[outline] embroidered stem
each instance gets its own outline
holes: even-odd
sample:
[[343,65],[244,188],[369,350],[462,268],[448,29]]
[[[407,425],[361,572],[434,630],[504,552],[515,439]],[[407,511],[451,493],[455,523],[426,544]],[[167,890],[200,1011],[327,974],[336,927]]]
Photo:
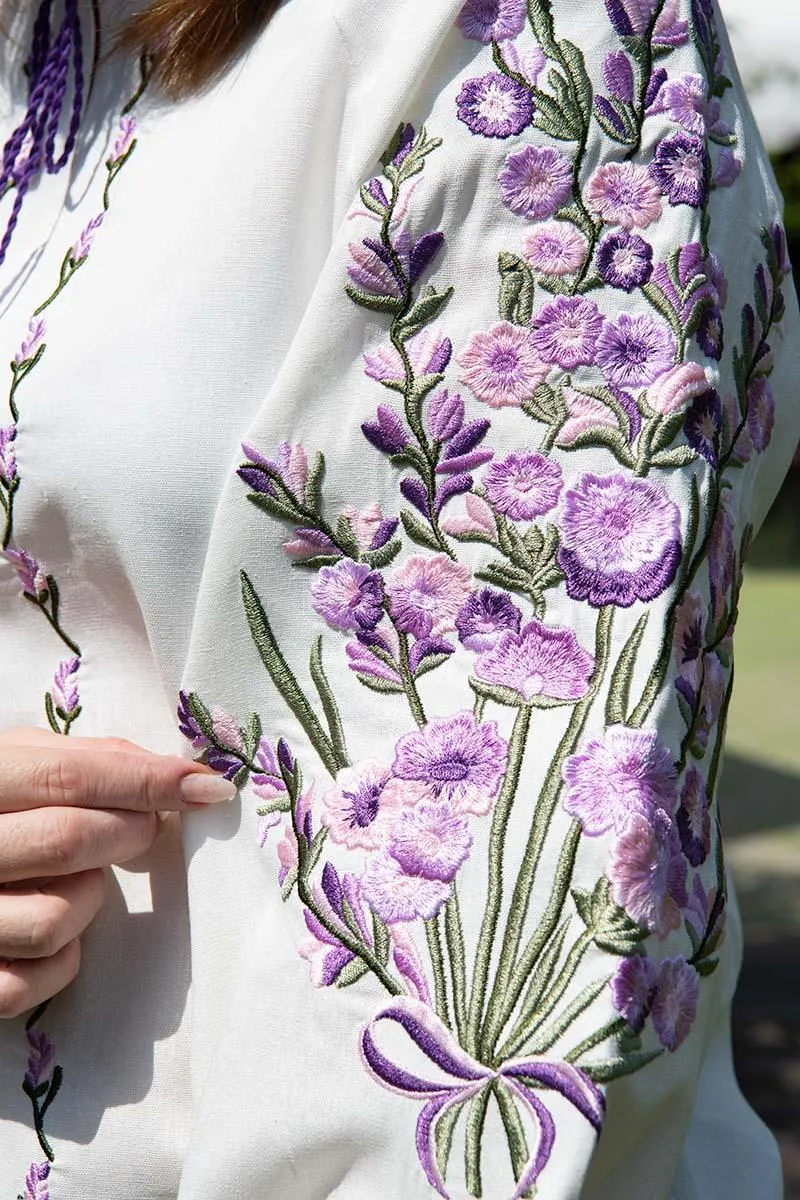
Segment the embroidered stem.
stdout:
[[399,665],[401,678],[413,717],[419,727],[425,725],[427,720],[423,706],[412,674],[410,670],[408,635],[401,631],[398,636],[400,650],[399,657]]
[[626,1026],[624,1018],[615,1018],[600,1029],[585,1038],[563,1056],[566,1062],[576,1062],[587,1052],[622,1033]]
[[[519,1052],[529,1038],[542,1026],[558,1003],[572,979],[583,956],[592,942],[593,932],[585,930],[572,947],[558,976],[543,1003],[531,1011],[521,1013],[519,1018],[505,1042],[498,1051],[496,1056],[499,1061],[505,1061]],[[532,1044],[528,1049],[532,1053],[540,1053]]]
[[444,913],[445,936],[450,966],[455,1023],[459,1041],[463,1043],[466,1032],[466,959],[463,932],[456,880],[452,885],[451,895],[445,906]]
[[438,1016],[448,1028],[453,1028],[449,1015],[446,979],[445,975],[444,958],[439,920],[438,915],[425,921],[425,932],[432,968],[434,987],[435,1009]]
[[479,1200],[483,1195],[480,1158],[482,1139],[488,1105],[492,1090],[490,1086],[485,1086],[469,1103],[466,1125],[465,1156],[465,1166],[466,1184],[469,1194]]

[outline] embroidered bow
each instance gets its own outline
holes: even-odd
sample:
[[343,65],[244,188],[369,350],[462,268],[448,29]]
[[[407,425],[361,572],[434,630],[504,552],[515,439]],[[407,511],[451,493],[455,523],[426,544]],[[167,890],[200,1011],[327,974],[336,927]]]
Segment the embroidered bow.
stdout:
[[[435,1143],[436,1127],[447,1112],[478,1094],[490,1083],[499,1079],[530,1114],[537,1134],[536,1142],[518,1181],[512,1200],[519,1200],[531,1187],[549,1160],[555,1138],[555,1121],[535,1090],[548,1089],[556,1091],[573,1105],[599,1134],[606,1103],[600,1089],[578,1068],[569,1063],[536,1057],[512,1059],[493,1069],[478,1062],[465,1051],[429,1007],[411,997],[401,997],[376,1015],[362,1032],[361,1053],[366,1069],[380,1083],[401,1095],[426,1100],[417,1120],[416,1147],[421,1164],[430,1184],[446,1200],[450,1198],[437,1162]],[[395,1063],[378,1048],[374,1035],[375,1028],[381,1021],[391,1021],[401,1026],[418,1049],[451,1079],[442,1082],[421,1078]]]

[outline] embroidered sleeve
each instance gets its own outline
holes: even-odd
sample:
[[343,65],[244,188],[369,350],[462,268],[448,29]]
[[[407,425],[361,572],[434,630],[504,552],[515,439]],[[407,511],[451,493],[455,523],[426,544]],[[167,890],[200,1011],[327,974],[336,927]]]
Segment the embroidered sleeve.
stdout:
[[[236,716],[217,706],[211,685],[186,688],[178,710],[183,733],[214,768],[242,785],[245,805],[258,807],[258,839],[291,911],[311,980],[337,1005],[340,989],[362,989],[370,1014],[352,1042],[373,1082],[416,1106],[418,1179],[445,1197],[462,1177],[470,1196],[562,1196],[545,1172],[556,1160],[575,1195],[590,1158],[562,1131],[601,1132],[608,1085],[675,1055],[697,1056],[724,945],[726,889],[716,796],[740,578],[752,531],[748,498],[768,455],[775,419],[773,345],[781,340],[788,259],[771,196],[739,207],[743,123],[709,0],[609,0],[592,8],[593,54],[580,49],[584,6],[549,0],[467,0],[441,53],[453,70],[432,106],[402,123],[348,215],[326,303],[341,311],[338,337],[364,351],[340,388],[306,369],[307,392],[263,422],[272,435],[247,441],[238,473],[237,520],[252,525],[253,557],[240,560],[241,611],[266,674],[270,700],[243,696]],[[481,1179],[487,1138],[504,1138],[507,1180]],[[276,583],[254,549],[283,542],[284,582]],[[301,592],[314,627],[285,609]]]

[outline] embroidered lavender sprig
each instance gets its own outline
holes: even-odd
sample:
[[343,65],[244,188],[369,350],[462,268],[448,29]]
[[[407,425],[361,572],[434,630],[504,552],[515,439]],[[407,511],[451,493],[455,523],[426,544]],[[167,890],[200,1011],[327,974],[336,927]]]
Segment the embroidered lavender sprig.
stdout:
[[45,1132],[45,1119],[48,1109],[55,1099],[63,1083],[63,1070],[55,1061],[55,1048],[49,1035],[37,1028],[49,1005],[49,1001],[37,1008],[25,1026],[29,1050],[26,1072],[21,1086],[32,1105],[35,1130],[42,1150],[48,1161],[48,1171],[41,1175],[39,1182],[46,1182],[49,1172],[49,1165],[54,1159],[54,1153]]

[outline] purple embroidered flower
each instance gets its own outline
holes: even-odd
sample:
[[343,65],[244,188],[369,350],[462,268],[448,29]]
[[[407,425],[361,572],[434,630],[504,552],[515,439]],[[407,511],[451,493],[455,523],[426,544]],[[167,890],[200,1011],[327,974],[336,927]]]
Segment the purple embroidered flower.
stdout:
[[332,840],[351,849],[375,850],[385,844],[387,837],[403,806],[402,789],[389,786],[391,778],[388,768],[373,760],[365,760],[353,767],[340,770],[336,777],[335,786],[323,795],[325,810],[323,821]]
[[601,241],[598,247],[596,260],[598,272],[603,280],[611,286],[629,293],[648,281],[652,273],[653,250],[651,245],[640,236],[624,231],[606,235]]
[[14,566],[24,594],[41,601],[47,596],[49,588],[46,577],[38,563],[25,549],[12,549],[2,550],[2,556]]
[[623,103],[632,104],[634,96],[634,71],[630,60],[623,50],[607,54],[603,63],[603,79],[605,87],[611,96]]
[[713,176],[713,187],[718,188],[728,188],[734,185],[740,176],[742,169],[742,162],[730,148],[723,148],[719,154]]
[[696,134],[685,132],[676,132],[665,137],[657,146],[649,168],[652,177],[672,206],[685,205],[699,209],[706,203],[709,187],[709,162],[704,140]]
[[441,389],[433,394],[428,401],[427,412],[427,422],[429,433],[434,440],[445,442],[455,436],[462,428],[465,417],[465,407],[463,399],[459,393],[451,393],[446,389]]
[[347,642],[345,649],[349,668],[358,675],[362,675],[372,679],[382,680],[399,685],[401,681],[399,670],[393,668],[378,657],[366,646],[358,642]]
[[690,132],[704,137],[708,121],[709,112],[707,83],[702,75],[695,73],[686,73],[665,83],[659,93],[659,104],[661,111],[667,112],[670,118]]
[[135,117],[131,116],[123,116],[120,120],[118,133],[111,152],[111,163],[116,163],[128,153],[136,136],[137,124]]
[[349,559],[343,559],[334,565],[322,567],[311,588],[314,608],[330,626],[337,629],[349,631],[374,629],[383,616],[383,589],[381,575],[366,565]]
[[352,505],[343,506],[341,515],[346,519],[361,551],[373,551],[385,545],[394,534],[400,522],[395,518],[386,518],[378,504],[374,503],[362,511]]
[[699,674],[697,670],[705,644],[705,634],[707,618],[706,602],[697,591],[690,590],[684,596],[679,606],[676,617],[674,648],[676,662],[682,674],[687,674],[694,690],[699,686]]
[[325,923],[307,908],[303,913],[309,936],[304,939],[299,948],[300,955],[308,961],[312,982],[317,987],[330,986],[335,983],[345,966],[355,958],[354,953],[345,947],[330,927],[344,930],[346,924],[344,904],[348,906],[350,918],[355,920],[361,938],[368,946],[372,946],[372,933],[363,906],[364,898],[360,880],[347,873],[341,879],[331,863],[326,863],[322,873],[321,885],[315,883],[313,890],[316,909],[325,916]]
[[677,15],[677,0],[667,0],[656,22],[653,35],[653,47],[657,50],[669,50],[686,44],[689,36],[687,21],[679,19]]
[[564,387],[563,398],[567,417],[560,429],[556,441],[557,446],[567,447],[573,444],[583,433],[600,427],[619,428],[619,422],[616,413],[597,398],[581,392],[571,387]]
[[208,745],[208,741],[191,711],[189,694],[182,689],[179,693],[179,702],[177,710],[177,718],[181,734],[189,740],[193,747],[197,749],[204,748]]
[[603,477],[588,473],[566,493],[558,562],[566,577],[567,592],[572,599],[587,600],[594,608],[611,603],[627,608],[637,600],[652,600],[667,588],[675,577],[681,553],[680,512],[659,483],[618,474]]
[[377,409],[376,420],[372,422],[364,422],[361,426],[362,432],[370,443],[383,453],[391,455],[400,453],[408,443],[408,438],[403,421],[394,409],[387,405],[379,405]]
[[456,616],[469,594],[471,573],[467,564],[453,562],[447,555],[443,554],[413,555],[392,572],[387,588],[392,619],[397,629],[421,637],[437,637],[454,629]]
[[490,421],[483,419],[479,419],[464,426],[451,438],[436,468],[436,473],[450,475],[471,471],[489,461],[493,456],[493,450],[479,446],[490,429]]
[[484,479],[485,496],[495,509],[514,520],[531,520],[550,511],[558,502],[563,486],[563,475],[558,463],[538,453],[512,453],[502,460],[492,463]]
[[490,506],[481,498],[469,492],[465,498],[465,512],[461,513],[450,512],[443,517],[441,525],[444,532],[456,537],[469,538],[477,538],[493,542],[497,540],[496,520]]
[[701,318],[696,331],[697,342],[704,353],[715,361],[720,361],[724,346],[724,331],[720,309],[714,305],[706,307]]
[[458,28],[466,38],[488,44],[494,41],[502,42],[517,37],[524,27],[526,16],[526,7],[525,0],[467,0],[460,12],[457,19]]
[[649,958],[635,955],[621,960],[614,976],[610,982],[614,1006],[634,1032],[641,1033],[651,1008],[654,996],[657,975],[655,966]]
[[408,122],[401,126],[399,137],[392,159],[392,165],[397,166],[401,165],[407,156],[413,144],[416,137],[415,127]]
[[647,31],[657,5],[657,0],[605,0],[609,18],[616,32],[622,36],[631,36],[642,37]]
[[710,823],[709,804],[705,780],[702,774],[693,766],[686,772],[676,817],[676,823],[683,852],[690,864],[696,868],[706,861],[710,848]]
[[612,382],[623,387],[647,386],[673,366],[676,352],[674,336],[666,324],[647,313],[635,315],[622,313],[616,319],[605,322],[596,344],[596,361]]
[[457,616],[455,624],[461,642],[467,649],[478,652],[487,650],[495,645],[503,633],[510,631],[515,633],[519,631],[521,618],[520,611],[507,594],[484,586],[479,592],[470,594]]
[[759,376],[750,383],[747,393],[748,408],[747,413],[747,427],[756,453],[763,453],[770,443],[775,423],[775,404],[771,385],[765,377]]
[[[292,824],[288,824],[284,827],[283,836],[277,846],[276,851],[280,866],[278,874],[278,883],[282,886],[290,872],[297,869],[299,860],[296,835]],[[308,790],[300,796],[297,802],[295,814],[298,828],[301,830],[307,844],[311,844],[313,837],[313,810],[316,800],[315,784],[313,782]],[[259,837],[263,832],[263,826],[259,826]]]
[[572,629],[547,626],[534,618],[518,632],[504,632],[495,646],[480,654],[474,665],[477,678],[515,690],[528,703],[540,696],[549,701],[577,701],[586,694],[595,663],[594,658],[581,647]]
[[47,1160],[39,1164],[34,1163],[30,1166],[25,1183],[25,1191],[23,1200],[50,1200],[50,1191],[48,1181],[51,1169],[51,1165]]
[[101,213],[88,222],[72,249],[71,256],[73,262],[76,266],[87,258],[92,249],[97,232],[102,224],[105,214]]
[[541,361],[529,330],[502,321],[493,325],[487,330],[474,333],[457,360],[462,368],[461,381],[472,390],[479,399],[493,408],[520,406],[525,399],[529,398],[548,373],[548,366]]
[[588,239],[572,222],[552,220],[536,226],[524,239],[522,249],[523,255],[535,271],[555,277],[561,277],[577,273],[583,266],[588,250]]
[[297,502],[302,504],[308,475],[308,463],[306,451],[302,444],[293,444],[285,441],[280,443],[272,459],[268,458],[255,447],[247,443],[242,443],[242,450],[248,462],[236,472],[252,490],[275,496],[275,487],[269,472],[274,472]]
[[617,224],[628,230],[636,227],[645,228],[661,215],[661,200],[659,192],[645,167],[628,162],[603,164],[594,171],[587,183],[585,191],[585,199],[588,206],[609,224]]
[[9,488],[17,477],[17,468],[15,442],[18,428],[14,423],[4,428],[0,427],[0,482]]
[[632,814],[639,814],[649,820],[657,809],[672,814],[676,803],[676,774],[670,751],[655,732],[631,729],[621,724],[607,727],[602,737],[589,738],[565,763],[563,774],[566,787],[563,803],[565,811],[580,821],[586,836],[598,836],[612,830],[618,833],[624,830]]
[[289,557],[297,560],[301,560],[321,555],[328,555],[338,556],[340,552],[332,540],[325,534],[315,528],[297,528],[293,538],[283,544],[283,548]]
[[370,907],[387,925],[419,919],[428,920],[435,916],[449,897],[450,885],[438,879],[409,874],[404,871],[397,859],[386,853],[370,855],[362,881],[363,895]]
[[[429,326],[405,341],[405,349],[415,375],[436,374],[443,372],[449,363],[452,352],[452,345],[449,339],[438,334]],[[391,345],[386,343],[373,352],[365,353],[363,357],[365,374],[370,378],[388,385],[405,379],[405,366],[397,350]]]
[[505,138],[518,134],[530,124],[533,118],[533,105],[531,93],[529,88],[498,72],[492,72],[482,77],[465,80],[456,99],[458,117],[472,132],[486,137]]
[[684,362],[672,368],[658,377],[648,389],[646,399],[650,408],[663,416],[667,416],[684,408],[696,397],[708,391],[709,385],[704,369],[698,364],[691,362]]
[[397,742],[392,772],[397,778],[421,782],[430,785],[436,794],[448,799],[457,814],[485,815],[491,808],[505,770],[508,750],[506,741],[499,735],[495,721],[478,723],[471,712],[461,712],[449,718],[430,721],[422,728],[405,735]]
[[540,147],[533,145],[527,145],[508,154],[498,176],[502,201],[513,212],[530,220],[535,220],[550,217],[568,200],[572,193],[572,167],[564,155],[552,147]]
[[542,360],[549,364],[556,364],[567,370],[573,370],[580,365],[590,365],[594,360],[595,345],[599,334],[603,327],[604,319],[593,301],[580,296],[561,297],[543,307],[533,322],[533,342]]
[[542,72],[547,64],[547,58],[544,52],[538,44],[529,47],[521,52],[514,41],[505,41],[502,47],[503,54],[506,62],[512,71],[524,78],[531,87],[535,87]]
[[[404,280],[386,247],[377,239],[368,236],[361,243],[353,242],[348,245],[351,261],[347,268],[347,275],[357,287],[370,294],[382,297],[400,298],[403,294]],[[405,258],[407,264],[409,249],[408,234],[402,242],[400,233],[395,250],[402,263]]]
[[680,956],[663,960],[659,965],[655,993],[652,1005],[652,1015],[653,1025],[661,1043],[670,1051],[676,1051],[688,1035],[695,1020],[699,995],[699,977],[697,971]]
[[725,900],[724,896],[718,898],[717,888],[712,888],[706,893],[699,871],[693,877],[692,887],[684,911],[684,916],[700,939],[707,936],[711,937],[718,933],[721,941],[727,917]]
[[63,713],[66,719],[74,715],[79,706],[78,674],[80,661],[76,656],[61,662],[56,672],[51,690],[51,696],[54,707],[59,713]]
[[27,334],[15,355],[14,364],[18,367],[35,357],[44,339],[46,331],[46,325],[42,317],[33,317],[29,322]]
[[648,818],[634,812],[612,847],[609,866],[612,898],[642,927],[652,931],[662,940],[681,925],[683,905],[687,902],[686,878],[687,866],[673,822],[663,809],[655,809]]
[[714,621],[718,624],[724,613],[732,586],[736,552],[733,534],[735,526],[735,516],[732,510],[732,501],[730,489],[726,489],[722,495],[722,500],[714,520],[708,547],[709,580]]
[[699,748],[701,755],[707,745],[710,732],[716,724],[720,714],[726,690],[726,675],[718,656],[715,652],[709,652],[703,655],[702,664],[702,682],[699,701],[701,719],[695,730],[695,751]]
[[714,468],[718,465],[719,441],[722,425],[722,405],[718,392],[711,388],[695,398],[685,417],[684,424],[684,432],[690,446]]
[[262,801],[269,802],[273,800],[279,795],[286,792],[286,787],[281,774],[276,752],[268,738],[262,738],[257,749],[254,760],[259,769],[251,774],[250,780],[254,792]]
[[26,1087],[32,1090],[37,1088],[42,1082],[46,1082],[51,1076],[55,1060],[55,1047],[49,1035],[33,1026],[26,1031],[26,1036],[29,1048],[27,1064],[24,1080]]
[[473,840],[465,818],[456,814],[448,801],[442,800],[420,803],[401,812],[393,827],[387,849],[389,855],[395,859],[406,873],[448,883],[452,882],[461,866],[468,856]]

